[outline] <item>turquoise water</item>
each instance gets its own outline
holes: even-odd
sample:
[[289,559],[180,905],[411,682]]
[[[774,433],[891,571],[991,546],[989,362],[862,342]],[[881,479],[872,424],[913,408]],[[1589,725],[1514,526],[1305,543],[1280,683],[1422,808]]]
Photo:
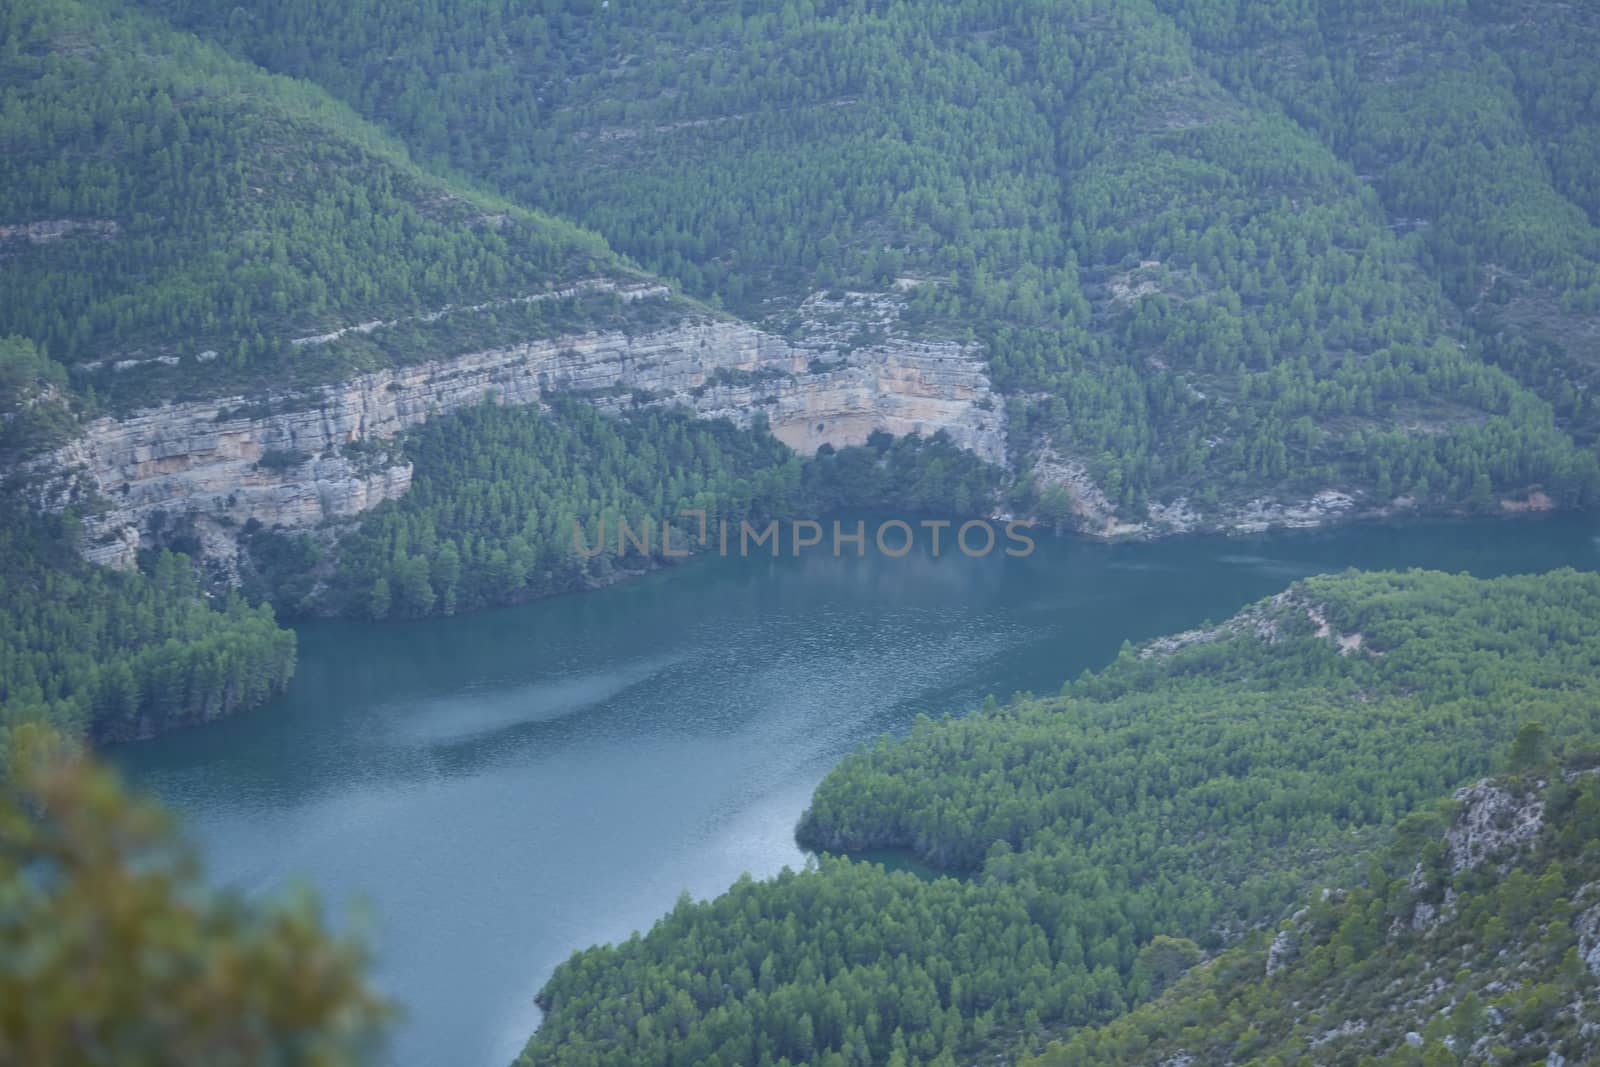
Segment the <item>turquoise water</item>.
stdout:
[[248,716],[113,752],[130,777],[177,809],[203,848],[212,878],[257,894],[298,881],[312,885],[344,916],[357,903],[376,944],[379,980],[407,1008],[389,1056],[404,1067],[507,1064],[539,1020],[532,998],[553,967],[577,948],[643,930],[683,892],[712,896],[746,870],[760,876],[806,860],[791,839],[793,825],[827,767],[861,741],[905,729],[915,714],[970,710],[988,693],[1045,692],[1114,656],[1120,645],[1221,618],[1302,576],[1349,567],[1431,567],[1487,575],[1600,565],[1600,526],[1591,518],[1538,521],[1441,523],[1117,546],[1044,538],[1030,558],[904,558],[706,559],[607,590],[461,618],[406,624],[311,624],[300,629],[300,672],[287,695]]

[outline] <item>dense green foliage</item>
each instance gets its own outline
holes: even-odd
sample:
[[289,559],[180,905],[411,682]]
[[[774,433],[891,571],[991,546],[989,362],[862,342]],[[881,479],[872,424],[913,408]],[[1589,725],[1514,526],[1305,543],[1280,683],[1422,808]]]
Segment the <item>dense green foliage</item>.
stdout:
[[[835,850],[901,846],[951,870],[975,870],[997,841],[1019,850],[1045,848],[1073,866],[1120,867],[1131,885],[1157,896],[1186,897],[1161,888],[1187,862],[1203,863],[1202,876],[1231,875],[1243,891],[1234,906],[1249,904],[1245,874],[1259,869],[1259,854],[1342,827],[1383,825],[1471,774],[1484,772],[1521,722],[1541,718],[1569,733],[1587,728],[1600,629],[1600,577],[1565,571],[1555,576],[1479,582],[1465,577],[1365,574],[1305,580],[1280,604],[1254,611],[1213,634],[1200,634],[1171,656],[1126,654],[1108,670],[1066,687],[1059,701],[1025,702],[989,715],[921,725],[906,738],[848,758],[823,782],[800,828],[802,842]],[[1339,635],[1362,635],[1354,655],[1314,635],[1313,613]],[[1162,825],[1164,833],[1146,840],[1117,836],[1141,823]],[[1264,644],[1247,631],[1264,627],[1280,644]]]
[[[215,0],[9,0],[0,12],[0,456],[7,471],[72,433],[81,414],[184,395],[293,390],[371,367],[596,328],[657,326],[686,312],[678,301],[625,302],[602,286],[563,299],[527,299],[579,280],[644,281],[611,247],[697,296],[793,338],[820,331],[807,298],[838,288],[887,295],[895,336],[975,341],[1006,401],[1018,507],[1064,517],[1069,499],[1026,470],[1080,465],[1126,519],[1182,497],[1201,514],[1338,487],[1376,508],[1398,501],[1487,511],[1536,488],[1577,506],[1600,499],[1600,371],[1592,334],[1600,300],[1600,7],[1549,0],[825,0],[277,2],[257,10]],[[902,848],[959,877],[923,881],[843,859],[676,909],[647,936],[575,956],[541,994],[550,1017],[524,1055],[531,1064],[939,1064],[1110,1019],[1172,983],[1200,955],[1280,918],[1316,879],[1347,876],[1411,811],[1505,758],[1525,767],[1592,729],[1600,654],[1600,578],[1571,574],[1489,583],[1422,574],[1315,579],[1217,629],[1135,653],[1049,697],[934,723],[850,757],[823,782],[798,832],[823,850]],[[966,512],[995,501],[999,476],[943,439],[887,439],[802,461],[764,433],[639,406],[614,419],[565,399],[546,414],[488,405],[429,423],[399,444],[416,469],[411,493],[376,510],[340,543],[253,526],[244,530],[246,591],[287,611],[417,618],[587,587],[673,558],[658,523],[678,519],[681,548],[697,550],[692,510],[733,523],[867,506]],[[1594,989],[1571,959],[1573,893],[1594,875],[1594,778],[1550,791],[1559,826],[1504,887],[1458,875],[1456,916],[1436,930],[1385,933],[1416,893],[1407,871],[1369,864],[1367,889],[1316,904],[1296,931],[1309,947],[1282,982],[1260,981],[1260,936],[1181,983],[1161,1005],[1051,1049],[1046,1063],[1113,1062],[1154,1050],[1289,1061],[1310,1049],[1298,1002],[1352,1019],[1364,996],[1448,958],[1481,971],[1508,950],[1550,979],[1511,991],[1495,1007],[1526,1035],[1573,1024],[1557,1007]],[[259,703],[293,672],[295,638],[238,595],[209,602],[182,556],[150,555],[139,573],[97,572],[72,554],[73,520],[36,517],[10,497],[0,525],[0,744],[37,719],[76,735],[130,738]],[[1452,1063],[1440,1023],[1391,1062]],[[1447,1024],[1460,1047],[1477,1048],[1482,1013],[1470,1006]],[[171,1031],[210,1056],[200,1012]],[[259,941],[235,968],[281,966]],[[41,1025],[33,1058],[70,1038]]]
[[1379,504],[1398,496],[1479,506],[1536,484],[1573,503],[1600,490],[1593,456],[1573,447],[1600,427],[1588,380],[1594,345],[1581,326],[1600,308],[1600,232],[1594,228],[1594,41],[1600,30],[1592,8],[1530,0],[1515,3],[1177,0],[1057,0],[872,3],[865,0],[706,0],[672,4],[450,0],[422,5],[283,3],[250,15],[220,0],[150,0],[150,6],[270,68],[313,79],[395,132],[422,158],[487,180],[509,195],[585,223],[649,268],[787,331],[806,328],[802,296],[837,285],[884,292],[903,276],[923,280],[903,301],[903,329],[980,339],[1002,389],[1021,394],[1011,431],[1022,452],[1047,446],[1083,462],[1127,516],[1181,494],[1204,510],[1269,490],[1306,494],[1335,484],[1358,488]]
[[[338,576],[347,604],[376,618],[452,612],[578,588],[610,576],[616,564],[645,566],[663,557],[661,522],[676,524],[678,552],[699,532],[696,518],[678,516],[685,509],[704,509],[710,522],[784,513],[799,487],[800,459],[770,436],[745,433],[724,422],[703,422],[682,414],[651,412],[613,420],[582,402],[567,401],[550,418],[531,411],[484,406],[427,425],[407,440],[407,454],[417,464],[412,489],[404,498],[376,511],[342,548]],[[645,551],[620,538],[621,522],[649,541]],[[606,547],[590,558],[582,549]]]
[[523,1056],[528,1064],[719,1063],[953,1063],[983,1046],[1031,1044],[1052,1031],[1108,1019],[1153,993],[1191,958],[1181,938],[1215,949],[1255,925],[1276,922],[1313,883],[1358,875],[1358,858],[1408,815],[1464,780],[1508,761],[1518,731],[1536,719],[1559,746],[1593,731],[1600,648],[1600,576],[1568,572],[1491,581],[1415,572],[1309,579],[1217,628],[1123,654],[1110,668],[1067,686],[1058,699],[1026,699],[964,719],[923,720],[904,741],[885,741],[844,761],[820,786],[799,830],[804,841],[830,848],[900,846],[968,876],[929,882],[838,859],[770,883],[743,883],[712,904],[684,903],[647,936],[580,954],[557,971],[542,995],[549,1014]]
[[0,463],[12,463],[59,442],[71,433],[75,424],[69,405],[66,374],[61,367],[44,356],[31,342],[19,337],[0,337]]
[[180,362],[88,376],[101,393],[143,399],[179,392],[314,379],[407,355],[404,331],[359,336],[346,343],[292,346],[290,339],[366,322],[527,295],[564,280],[617,272],[603,241],[569,226],[447,184],[416,169],[401,149],[313,86],[270,75],[109,0],[13,0],[0,15],[0,290],[0,333],[22,333],[59,361],[77,366],[160,357]]
[[1438,2],[1392,5],[1359,2],[1283,5],[1266,17],[1258,6],[1165,0],[1160,5],[1204,43],[1208,69],[1237,92],[1264,93],[1371,180],[1392,219],[1485,339],[1484,354],[1539,390],[1582,440],[1593,441],[1600,419],[1593,397],[1592,345],[1573,334],[1600,308],[1600,235],[1594,174],[1600,169],[1595,104],[1600,68],[1593,60],[1600,37],[1600,18],[1547,0]]
[[[1367,885],[1329,898],[1317,896],[1276,935],[1262,932],[1191,975],[1168,995],[1096,1031],[1084,1031],[1023,1062],[1028,1067],[1097,1067],[1168,1062],[1186,1055],[1201,1063],[1274,1064],[1362,1064],[1422,1067],[1507,1063],[1593,1062],[1596,980],[1579,955],[1582,915],[1596,918],[1594,888],[1600,881],[1600,777],[1589,771],[1551,785],[1518,779],[1495,785],[1519,796],[1524,809],[1543,801],[1543,831],[1531,849],[1453,874],[1444,866],[1450,843],[1425,832],[1449,821],[1449,812],[1418,812],[1394,846],[1369,868]],[[1274,965],[1267,964],[1273,940],[1280,946]]]
[[115,739],[147,736],[162,729],[212,719],[255,704],[286,685],[295,667],[295,634],[276,627],[270,606],[251,607],[237,594],[208,602],[187,558],[164,553],[151,559],[145,572],[116,572],[86,564],[72,548],[78,531],[69,519],[36,517],[12,498],[0,525],[0,750],[7,734],[19,724],[42,720],[69,734]]
[[72,1064],[87,1067],[280,1067],[315,1064],[337,1067],[367,1062],[380,1026],[392,1011],[366,980],[366,952],[357,942],[331,932],[309,897],[277,904],[204,887],[192,856],[155,805],[129,796],[111,773],[71,756],[54,733],[32,724],[17,733],[17,749],[0,769],[0,1033],[0,1064]]
[[[1599,23],[1590,9],[1543,0],[1235,4],[1218,0],[1035,0],[617,3],[459,0],[403,5],[287,0],[257,12],[213,0],[146,0],[145,10],[225,46],[238,60],[109,0],[9,4],[0,37],[3,200],[0,329],[26,336],[120,404],[180,393],[323,379],[354,369],[663,313],[656,305],[506,303],[576,277],[631,277],[598,237],[522,208],[545,209],[590,227],[653,271],[790,335],[812,328],[802,298],[837,285],[887,293],[901,280],[899,333],[977,339],[1011,402],[1014,456],[1058,454],[1084,465],[1125,518],[1180,496],[1202,512],[1341,486],[1377,506],[1399,497],[1477,509],[1538,486],[1571,505],[1600,493],[1591,317],[1600,309],[1600,232],[1595,229]],[[422,160],[497,188],[505,202],[425,174],[354,112],[381,123]],[[289,340],[381,319],[389,324],[300,347]],[[81,369],[126,358],[147,361],[133,371]]]
[[[719,550],[721,523],[729,524],[736,547],[742,522],[759,528],[772,518],[809,517],[852,506],[970,513],[994,498],[999,472],[940,437],[875,435],[869,445],[802,460],[760,426],[748,430],[674,410],[637,409],[612,418],[577,400],[562,397],[547,413],[488,404],[436,420],[406,437],[404,449],[414,466],[412,488],[405,496],[374,511],[337,548],[327,591],[319,592],[315,580],[324,555],[310,537],[253,529],[246,534],[255,569],[250,589],[291,611],[331,610],[378,619],[452,613],[588,587],[698,551]],[[672,526],[672,546],[663,542],[664,523]]]

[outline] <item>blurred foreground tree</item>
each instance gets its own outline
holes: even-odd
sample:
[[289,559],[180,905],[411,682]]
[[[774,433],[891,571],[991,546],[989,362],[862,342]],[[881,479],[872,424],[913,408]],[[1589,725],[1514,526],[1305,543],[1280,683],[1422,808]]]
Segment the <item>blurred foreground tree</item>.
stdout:
[[157,805],[131,797],[113,774],[78,755],[54,732],[30,724],[13,731],[10,773],[0,769],[0,1064],[229,1065],[347,1064],[369,1059],[392,1008],[371,989],[365,977],[366,952],[358,943],[330,934],[310,898],[263,906],[205,888],[194,861]]

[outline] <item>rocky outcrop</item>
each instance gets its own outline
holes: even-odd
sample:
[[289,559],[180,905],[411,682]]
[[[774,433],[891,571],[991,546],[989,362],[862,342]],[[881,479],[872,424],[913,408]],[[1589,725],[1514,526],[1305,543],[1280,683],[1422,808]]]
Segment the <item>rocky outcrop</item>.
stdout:
[[1531,843],[1542,827],[1545,805],[1542,795],[1535,793],[1521,795],[1495,782],[1486,779],[1457,791],[1453,798],[1461,806],[1445,840],[1450,873],[1453,875],[1478,866],[1493,857],[1519,849]]
[[299,529],[351,518],[408,490],[412,469],[384,442],[434,416],[490,400],[504,404],[537,405],[548,390],[585,393],[601,406],[622,407],[645,393],[650,403],[682,405],[746,425],[763,413],[776,436],[801,452],[863,443],[877,429],[899,434],[947,432],[958,445],[996,463],[1005,462],[1003,407],[993,399],[982,358],[968,346],[892,338],[858,348],[841,348],[829,340],[793,343],[740,323],[690,315],[671,328],[641,335],[607,332],[558,337],[365,374],[310,395],[236,397],[174,404],[91,422],[79,438],[38,463],[40,502],[56,508],[78,500],[98,504],[86,525],[85,555],[101,564],[128,565],[153,528],[176,516],[202,517],[227,529],[250,521]]
[[120,235],[121,229],[117,221],[106,219],[57,219],[4,225],[0,225],[0,241],[19,239],[34,244],[43,244],[77,234],[89,234],[110,239]]
[[[947,433],[955,443],[998,465],[1005,462],[1005,440],[1000,403],[993,398],[984,364],[974,353],[955,344],[893,342],[850,353],[837,368],[803,371],[734,385],[713,385],[691,401],[700,412],[744,422],[752,410],[765,411],[775,437],[807,456],[825,444],[840,447],[863,444],[871,433],[883,430],[895,435]],[[805,357],[808,367],[814,359],[808,352]]]
[[[1591,974],[1600,977],[1600,903],[1594,903],[1581,912],[1572,924],[1579,939],[1578,949],[1580,959]],[[1575,896],[1579,902],[1591,901],[1600,896],[1600,883],[1591,883],[1581,888]]]
[[1390,927],[1391,937],[1409,930],[1427,932],[1456,915],[1457,897],[1451,878],[1495,860],[1503,871],[1533,845],[1545,822],[1544,781],[1534,783],[1531,789],[1509,786],[1505,780],[1483,779],[1452,794],[1457,808],[1444,834],[1443,870],[1432,872],[1419,860],[1406,881],[1411,903],[1409,913],[1397,917]]
[[1297,946],[1296,933],[1288,928],[1277,932],[1269,946],[1264,973],[1269,977],[1281,971],[1295,957]]
[[[1142,659],[1170,657],[1191,646],[1224,641],[1247,635],[1268,644],[1275,644],[1285,638],[1285,622],[1303,614],[1317,628],[1313,636],[1324,639],[1332,635],[1319,609],[1305,601],[1303,591],[1297,586],[1246,607],[1220,624],[1182,632],[1155,639],[1139,648],[1137,654]],[[1337,638],[1342,650],[1347,648],[1346,638],[1342,635]]]
[[[1384,518],[1413,510],[1417,502],[1405,497],[1378,503],[1361,500],[1355,493],[1330,487],[1302,499],[1255,498],[1241,503],[1220,506],[1203,515],[1186,496],[1148,503],[1146,518],[1132,522],[1121,517],[1117,506],[1096,482],[1087,463],[1059,454],[1046,442],[1023,464],[1043,501],[1059,494],[1071,516],[1067,524],[1085,536],[1104,541],[1147,540],[1198,533],[1257,534],[1276,529],[1312,529],[1358,520]],[[1532,509],[1509,501],[1502,504],[1507,512]]]

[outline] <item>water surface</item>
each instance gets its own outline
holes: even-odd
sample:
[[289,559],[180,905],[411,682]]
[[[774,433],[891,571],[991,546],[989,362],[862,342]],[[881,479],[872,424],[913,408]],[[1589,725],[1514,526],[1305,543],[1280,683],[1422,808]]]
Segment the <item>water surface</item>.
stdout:
[[1600,566],[1600,529],[1591,518],[1539,521],[1445,523],[1116,546],[1043,538],[1032,557],[708,559],[599,592],[465,617],[408,624],[316,624],[300,628],[300,671],[285,697],[238,719],[115,751],[128,775],[182,813],[216,880],[258,894],[302,880],[342,911],[360,900],[375,938],[380,982],[407,1007],[389,1057],[404,1067],[505,1065],[539,1021],[531,999],[554,966],[578,948],[645,929],[685,890],[700,898],[719,892],[746,870],[762,877],[804,862],[791,831],[814,786],[841,754],[881,733],[903,731],[917,713],[959,712],[1018,690],[1049,692],[1133,642],[1223,617],[1305,575],[1341,569],[1424,566],[1490,575]]

